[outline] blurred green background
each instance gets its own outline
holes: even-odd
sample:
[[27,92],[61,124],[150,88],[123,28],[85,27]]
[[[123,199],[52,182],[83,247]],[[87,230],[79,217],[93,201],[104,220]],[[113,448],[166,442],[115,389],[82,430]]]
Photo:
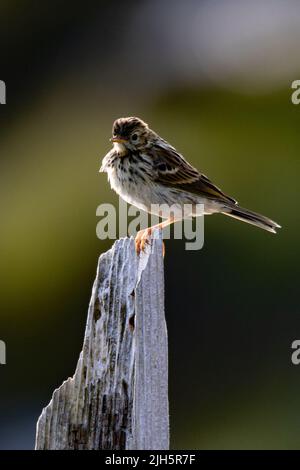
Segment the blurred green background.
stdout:
[[82,342],[88,304],[99,254],[111,246],[112,242],[96,239],[96,207],[103,202],[117,203],[117,196],[111,191],[104,175],[98,173],[102,158],[110,147],[109,140],[113,120],[121,116],[138,115],[183,153],[188,160],[246,207],[270,216],[284,227],[277,236],[219,215],[205,218],[205,244],[201,251],[184,251],[184,241],[172,240],[166,242],[165,272],[166,288],[166,312],[169,335],[171,444],[174,449],[300,449],[300,369],[291,364],[291,342],[300,336],[298,300],[299,260],[299,219],[298,202],[300,108],[291,103],[291,81],[300,78],[300,61],[297,49],[300,38],[300,3],[287,0],[239,1],[153,0],[117,2],[99,1],[80,3],[13,1],[2,0],[0,8],[0,77],[7,85],[7,104],[0,106],[1,303],[0,338],[7,344],[7,365],[0,367],[0,449],[33,449],[37,418],[56,387],[74,372]]

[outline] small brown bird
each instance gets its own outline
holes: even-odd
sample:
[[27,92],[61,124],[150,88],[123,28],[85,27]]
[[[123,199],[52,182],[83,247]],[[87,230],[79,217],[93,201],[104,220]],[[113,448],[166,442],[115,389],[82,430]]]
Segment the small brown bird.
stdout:
[[[186,216],[197,216],[196,204],[204,204],[204,214],[221,213],[256,226],[273,233],[280,227],[276,222],[262,215],[240,207],[235,199],[228,196],[210,181],[206,176],[190,165],[176,149],[149,128],[147,124],[137,117],[118,118],[113,124],[112,137],[113,147],[108,154],[104,157],[100,171],[106,172],[111,186],[125,201],[149,213],[154,213],[165,219],[161,224],[139,231],[135,239],[137,252],[143,249],[154,228],[163,228],[176,221],[181,220]],[[166,205],[178,208],[178,215],[173,211],[171,217],[169,212],[164,214],[161,208],[157,214],[154,208],[160,205]],[[184,212],[184,205],[195,208],[189,215]]]

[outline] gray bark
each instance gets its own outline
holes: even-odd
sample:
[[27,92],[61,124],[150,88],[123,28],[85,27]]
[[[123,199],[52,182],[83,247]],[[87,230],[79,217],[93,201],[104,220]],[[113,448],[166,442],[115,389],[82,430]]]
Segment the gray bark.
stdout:
[[168,366],[167,333],[164,312],[164,285],[162,243],[160,239],[154,240],[147,250],[138,257],[135,252],[134,240],[126,238],[117,241],[111,249],[100,256],[89,308],[83,347],[74,376],[65,381],[53,394],[52,400],[42,412],[37,424],[36,449],[134,449],[165,450],[169,448],[168,381]]

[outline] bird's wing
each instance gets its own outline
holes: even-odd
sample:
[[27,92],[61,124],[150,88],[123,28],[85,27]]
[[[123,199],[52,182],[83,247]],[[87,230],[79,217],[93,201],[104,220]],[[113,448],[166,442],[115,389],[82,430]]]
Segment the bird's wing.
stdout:
[[218,200],[232,204],[238,203],[232,198],[223,193],[220,188],[214,185],[207,177],[192,166],[172,147],[164,143],[163,145],[159,144],[155,144],[152,146],[152,150],[154,169],[156,173],[155,180],[159,183],[166,186],[185,191],[207,198]]

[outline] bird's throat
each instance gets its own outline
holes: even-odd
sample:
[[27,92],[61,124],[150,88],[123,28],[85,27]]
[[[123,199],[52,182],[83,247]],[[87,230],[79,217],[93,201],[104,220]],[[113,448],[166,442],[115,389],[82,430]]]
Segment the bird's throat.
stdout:
[[114,142],[114,148],[116,152],[117,152],[120,157],[125,156],[128,152],[128,151],[125,146],[124,144],[116,142]]

